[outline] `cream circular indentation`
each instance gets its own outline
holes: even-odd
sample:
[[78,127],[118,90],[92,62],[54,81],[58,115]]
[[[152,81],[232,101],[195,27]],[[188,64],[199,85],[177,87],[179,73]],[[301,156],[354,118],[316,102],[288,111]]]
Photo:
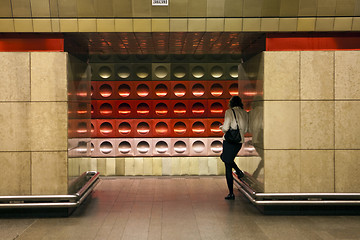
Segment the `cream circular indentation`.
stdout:
[[193,76],[193,77],[197,78],[201,78],[205,75],[205,71],[203,67],[201,66],[195,66],[194,68],[193,66],[192,72],[191,72]]
[[205,149],[205,145],[202,141],[198,140],[194,142],[193,141],[192,148],[195,151],[193,152],[199,153],[203,152]]
[[118,149],[120,153],[125,154],[129,153],[131,150],[131,144],[127,141],[123,141],[119,143]]
[[143,79],[148,77],[149,75],[149,69],[147,67],[143,66],[139,67],[136,70],[136,74],[139,78]]
[[210,72],[212,77],[215,78],[219,78],[223,76],[224,72],[223,68],[220,66],[214,66],[212,67]]
[[234,65],[236,66],[232,66],[229,70],[229,73],[232,78],[238,78],[238,66]]
[[168,74],[168,69],[164,66],[157,66],[155,69],[155,73],[154,71],[155,76],[161,79],[165,78]]
[[101,143],[100,146],[100,152],[104,154],[108,154],[112,151],[113,147],[111,143],[107,141],[105,141]]
[[122,79],[127,79],[130,75],[130,71],[129,67],[125,66],[120,66],[117,71],[117,75]]
[[181,66],[178,66],[174,68],[173,73],[173,74],[175,77],[180,79],[185,77],[186,75],[186,71],[185,67]]
[[111,77],[112,73],[111,68],[107,66],[103,66],[99,68],[99,76],[103,79],[107,79]]

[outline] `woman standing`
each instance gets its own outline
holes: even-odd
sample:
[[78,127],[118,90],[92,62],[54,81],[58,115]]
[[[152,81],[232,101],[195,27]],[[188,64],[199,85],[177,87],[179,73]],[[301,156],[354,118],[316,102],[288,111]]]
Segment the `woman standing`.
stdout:
[[225,112],[224,124],[220,127],[224,134],[230,129],[235,129],[239,127],[241,137],[241,141],[238,143],[230,143],[225,140],[225,137],[223,137],[223,151],[219,158],[224,162],[226,171],[226,177],[227,185],[229,190],[229,194],[224,198],[227,200],[234,200],[235,198],[233,191],[233,180],[232,169],[234,168],[238,177],[241,178],[245,175],[238,167],[234,161],[235,158],[241,148],[242,144],[244,141],[244,135],[248,130],[248,116],[247,112],[243,108],[243,104],[241,98],[238,96],[233,96],[230,100],[229,104],[229,108]]

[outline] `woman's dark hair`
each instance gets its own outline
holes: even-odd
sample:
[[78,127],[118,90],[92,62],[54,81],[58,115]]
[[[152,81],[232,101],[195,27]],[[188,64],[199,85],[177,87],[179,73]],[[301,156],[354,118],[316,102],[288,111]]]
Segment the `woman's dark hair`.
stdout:
[[238,106],[242,108],[244,107],[241,99],[239,96],[235,96],[231,97],[229,104],[230,108],[232,108]]

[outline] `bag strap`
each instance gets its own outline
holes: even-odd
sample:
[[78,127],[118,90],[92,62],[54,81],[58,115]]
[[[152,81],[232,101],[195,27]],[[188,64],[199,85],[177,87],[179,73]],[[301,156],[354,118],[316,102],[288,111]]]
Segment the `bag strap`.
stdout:
[[236,122],[237,126],[237,129],[239,129],[239,128],[236,116],[234,109],[232,109]]

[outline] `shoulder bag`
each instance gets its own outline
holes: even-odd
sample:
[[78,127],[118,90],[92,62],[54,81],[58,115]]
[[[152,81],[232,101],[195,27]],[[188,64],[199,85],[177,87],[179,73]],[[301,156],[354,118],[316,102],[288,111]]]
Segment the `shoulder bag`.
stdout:
[[235,111],[232,109],[236,122],[237,126],[237,129],[233,129],[229,128],[229,129],[225,134],[225,140],[230,143],[239,143],[241,141],[241,137],[238,124],[236,117]]

